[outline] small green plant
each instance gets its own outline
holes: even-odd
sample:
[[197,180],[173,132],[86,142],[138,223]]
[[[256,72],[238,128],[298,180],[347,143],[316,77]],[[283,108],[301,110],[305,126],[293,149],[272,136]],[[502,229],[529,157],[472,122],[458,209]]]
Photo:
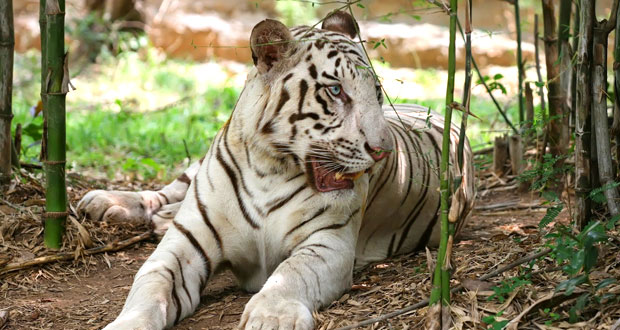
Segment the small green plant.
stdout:
[[[487,84],[487,85],[491,91],[496,90],[500,90],[502,94],[506,95],[507,91],[505,87],[501,82],[500,80],[504,77],[503,75],[498,73],[499,74],[495,74],[492,78],[489,76],[484,76],[483,79]],[[481,85],[483,83],[481,79],[477,79],[477,85]]]
[[499,311],[498,313],[494,315],[490,315],[483,318],[482,321],[488,325],[490,326],[486,329],[497,330],[501,330],[508,324],[510,320],[498,320],[498,319],[503,313],[503,311]]
[[497,299],[500,303],[504,303],[508,295],[513,292],[520,287],[531,284],[530,280],[520,277],[513,277],[515,278],[510,278],[503,281],[497,286],[493,287],[493,294],[486,299],[488,300]]

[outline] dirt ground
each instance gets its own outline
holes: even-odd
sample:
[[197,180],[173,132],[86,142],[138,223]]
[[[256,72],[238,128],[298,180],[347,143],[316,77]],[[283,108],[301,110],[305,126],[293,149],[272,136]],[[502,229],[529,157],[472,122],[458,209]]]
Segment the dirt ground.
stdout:
[[[74,261],[53,263],[2,274],[3,265],[48,254],[41,247],[42,188],[34,175],[28,175],[0,199],[0,325],[0,329],[99,329],[114,319],[121,309],[135,273],[156,246],[156,240],[150,239],[116,252],[86,256],[81,252],[89,246],[88,235],[95,246],[125,239],[143,233],[145,228],[119,228],[82,221],[69,221],[64,251],[76,251]],[[496,320],[512,319],[532,304],[553,291],[554,286],[566,279],[558,270],[541,271],[549,261],[544,259],[536,264],[530,284],[515,290],[502,302],[488,297],[493,293],[491,287],[504,279],[516,276],[521,268],[515,268],[487,281],[476,281],[481,276],[543,247],[537,225],[546,210],[534,194],[518,194],[514,183],[498,184],[487,178],[480,181],[476,208],[453,250],[453,285],[463,284],[467,289],[453,295],[454,329],[487,329],[483,317],[505,310]],[[315,313],[316,329],[333,329],[389,313],[425,299],[431,291],[427,252],[421,251],[371,265],[355,273],[353,288],[331,305]],[[195,313],[178,324],[174,329],[232,329],[236,327],[244,307],[251,295],[237,288],[232,273],[222,273],[211,282],[203,295],[201,305]],[[620,305],[618,301],[588,308],[579,323],[569,324],[566,305],[570,300],[550,306],[548,311],[533,310],[521,320],[517,329],[610,329],[620,317]],[[132,190],[153,188],[147,184],[95,182],[69,175],[70,201],[75,205],[84,192],[94,187]],[[426,307],[365,327],[369,329],[423,329]],[[620,278],[618,245],[613,249],[601,249],[602,261],[592,276],[594,281],[606,278]],[[608,287],[610,292],[620,294],[620,286],[616,283]],[[569,215],[565,210],[559,221],[568,221]]]

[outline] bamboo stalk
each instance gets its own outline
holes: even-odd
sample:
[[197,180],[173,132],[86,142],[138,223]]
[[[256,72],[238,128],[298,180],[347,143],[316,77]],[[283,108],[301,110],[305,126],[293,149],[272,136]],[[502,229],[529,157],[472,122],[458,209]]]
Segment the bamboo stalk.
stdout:
[[[492,93],[492,92],[484,80],[484,77],[481,72],[474,58],[472,56],[471,60],[478,77],[485,88],[488,94],[496,107],[496,108],[510,128],[512,129],[515,134],[518,134],[518,130],[516,128],[512,123],[504,111],[501,106]],[[463,40],[466,41],[466,38],[459,20],[457,19],[457,26],[459,30]]]
[[450,0],[450,28],[448,82],[446,92],[446,108],[443,134],[440,170],[441,215],[441,227],[440,244],[429,303],[429,317],[427,325],[432,325],[428,328],[435,328],[446,321],[449,314],[449,308],[445,308],[439,307],[440,300],[442,306],[449,306],[450,302],[450,288],[449,284],[450,278],[449,265],[447,261],[449,238],[449,219],[448,221],[450,191],[449,172],[450,136],[451,129],[452,105],[454,97],[455,57],[455,47],[457,8],[458,0]]
[[566,140],[562,140],[562,143],[568,142],[568,130],[569,120],[571,117],[571,108],[569,102],[569,93],[571,85],[572,72],[571,55],[569,40],[570,34],[570,23],[572,4],[572,0],[560,0],[560,7],[558,27],[558,42],[559,58],[560,100],[559,100],[561,108],[562,118],[563,131],[566,130]]
[[591,99],[591,66],[593,34],[593,25],[595,17],[594,5],[590,0],[580,1],[579,10],[580,14],[579,33],[579,40],[577,52],[576,77],[576,84],[582,87],[576,90],[575,137],[575,186],[576,204],[575,202],[576,216],[575,223],[578,228],[584,228],[591,216],[591,202],[588,196],[591,189]]
[[11,176],[12,142],[11,136],[12,106],[13,65],[14,41],[14,34],[13,15],[12,0],[0,0],[0,184],[8,182]]
[[606,86],[607,82],[607,58],[608,38],[609,34],[616,25],[618,4],[618,0],[614,0],[610,20],[603,20],[594,24],[593,31],[593,48],[592,93],[592,113],[594,128],[593,128],[597,143],[596,147],[597,149],[598,171],[600,183],[605,188],[603,191],[607,201],[607,206],[612,217],[620,214],[620,208],[618,204],[619,197],[617,188],[613,186],[614,178],[609,131],[608,127]]
[[46,103],[43,110],[47,112],[47,131],[45,137],[47,150],[45,159],[46,179],[46,207],[44,241],[47,248],[58,249],[62,246],[62,236],[64,232],[67,213],[67,201],[65,175],[66,140],[65,109],[65,101],[68,90],[68,77],[65,77],[67,60],[64,50],[64,12],[65,4],[64,0],[47,0],[45,11],[47,19],[46,26],[46,65],[48,73],[42,82]]
[[543,122],[546,122],[546,104],[544,90],[543,85],[542,87],[543,81],[542,76],[540,68],[539,49],[538,42],[540,38],[538,28],[539,24],[538,23],[538,16],[537,14],[533,17],[535,18],[534,29],[534,36],[535,56],[535,60],[537,76],[539,84],[539,91],[541,111]]
[[[614,98],[613,103],[614,107],[613,116],[612,134],[613,134],[615,138],[616,148],[616,156],[618,161],[620,158],[620,89],[620,33],[617,31],[620,31],[620,15],[616,15],[615,27],[614,54],[613,73],[614,71]],[[616,173],[620,172],[618,168]]]
[[524,77],[523,62],[522,58],[521,39],[521,26],[520,17],[519,0],[514,0],[513,2],[515,13],[515,21],[517,40],[517,57],[518,79],[518,95],[519,117],[519,126],[523,125],[524,119],[523,81]]

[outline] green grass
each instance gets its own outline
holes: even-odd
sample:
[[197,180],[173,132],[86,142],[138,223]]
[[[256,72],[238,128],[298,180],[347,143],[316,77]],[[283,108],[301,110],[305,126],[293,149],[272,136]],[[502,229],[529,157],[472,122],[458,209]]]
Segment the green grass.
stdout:
[[[182,161],[188,156],[195,160],[204,155],[217,131],[228,118],[240,91],[237,87],[221,87],[207,86],[201,89],[196,79],[182,73],[191,69],[194,63],[177,61],[162,61],[151,67],[146,62],[125,58],[117,66],[101,65],[96,71],[104,73],[100,80],[95,79],[92,83],[76,84],[79,89],[71,93],[89,92],[94,88],[110,89],[114,87],[105,73],[112,68],[117,76],[114,81],[134,82],[151,91],[144,98],[151,96],[161,98],[154,109],[143,110],[139,108],[150,100],[136,99],[141,90],[131,92],[125,98],[99,103],[95,100],[77,97],[67,103],[67,152],[68,168],[78,171],[87,171],[94,174],[106,173],[109,178],[134,175],[141,179],[156,179],[167,180],[177,175],[187,163]],[[37,163],[39,154],[43,120],[41,116],[33,117],[29,109],[39,101],[38,71],[38,57],[34,54],[16,56],[16,77],[28,77],[24,80],[17,80],[13,103],[14,120],[13,127],[18,123],[23,124],[22,153],[22,162]],[[179,101],[170,103],[167,99]],[[98,73],[86,73],[90,76]]]
[[[90,175],[112,178],[134,177],[138,179],[155,179],[166,181],[178,175],[188,163],[188,154],[193,161],[204,155],[217,131],[227,119],[236,101],[242,83],[239,77],[226,73],[222,66],[166,59],[147,46],[139,52],[126,52],[114,57],[107,55],[100,56],[97,63],[77,70],[81,74],[72,80],[78,89],[67,96],[67,163],[69,169]],[[13,103],[14,118],[13,127],[18,123],[23,124],[22,162],[38,163],[42,130],[42,117],[32,117],[29,110],[39,101],[39,58],[36,52],[16,56],[15,83]],[[492,102],[473,96],[471,109],[481,120],[469,117],[468,135],[473,147],[485,144],[501,132],[490,130],[489,127],[505,127]],[[436,70],[418,70],[415,75],[416,83],[426,88],[435,88],[441,80]],[[444,100],[437,98],[401,100],[397,103],[411,102],[427,106],[440,113],[444,113]],[[460,122],[460,116],[456,115],[455,122]]]

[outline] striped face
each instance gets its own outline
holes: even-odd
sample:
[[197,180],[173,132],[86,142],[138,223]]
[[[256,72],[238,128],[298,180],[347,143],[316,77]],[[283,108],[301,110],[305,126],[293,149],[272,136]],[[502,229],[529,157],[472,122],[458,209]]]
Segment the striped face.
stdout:
[[290,30],[296,41],[283,69],[271,84],[268,109],[261,119],[261,132],[278,152],[293,156],[298,165],[303,166],[311,186],[322,192],[353,188],[355,180],[385,156],[391,148],[391,141],[381,107],[383,100],[380,85],[370,69],[362,48],[345,34],[328,30],[311,29],[307,27],[298,27]]

